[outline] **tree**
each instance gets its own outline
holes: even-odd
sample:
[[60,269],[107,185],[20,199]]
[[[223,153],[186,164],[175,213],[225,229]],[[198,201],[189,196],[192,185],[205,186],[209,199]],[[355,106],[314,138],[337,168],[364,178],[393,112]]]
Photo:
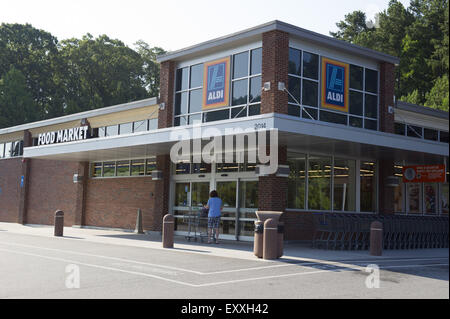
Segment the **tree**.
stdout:
[[360,11],[354,11],[346,15],[344,21],[341,21],[335,24],[340,29],[336,32],[330,32],[330,35],[338,39],[346,41],[353,43],[357,42],[357,39],[360,35],[369,31],[368,24],[366,20],[366,16],[364,12]]
[[37,117],[36,106],[35,102],[27,84],[25,76],[13,66],[4,76],[0,78],[0,128],[17,125],[24,123],[35,121]]
[[142,40],[138,40],[135,44],[137,51],[140,55],[143,61],[144,77],[144,81],[145,87],[150,97],[156,97],[159,95],[160,79],[160,65],[156,60],[157,56],[166,53],[166,51],[159,47],[150,47],[147,43]]

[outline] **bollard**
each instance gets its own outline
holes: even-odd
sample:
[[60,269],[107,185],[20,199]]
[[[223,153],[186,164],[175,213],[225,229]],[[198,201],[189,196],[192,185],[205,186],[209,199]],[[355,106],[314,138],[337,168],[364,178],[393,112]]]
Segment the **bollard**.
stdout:
[[278,235],[277,233],[278,247],[278,258],[282,257],[283,255],[283,250],[284,232],[284,222],[279,222],[277,229]]
[[278,255],[278,231],[277,222],[275,219],[269,218],[264,222],[263,245],[263,259],[271,260],[272,259],[276,259]]
[[64,222],[64,212],[60,210],[58,210],[55,212],[54,223],[54,236],[63,236]]
[[166,214],[163,219],[163,225],[162,238],[163,248],[173,248],[174,244],[174,217],[170,214]]
[[140,207],[137,212],[137,216],[136,223],[135,233],[142,234],[144,234],[142,220],[142,213]]
[[383,226],[381,222],[375,221],[371,223],[370,230],[370,255],[375,256],[381,256],[382,254],[382,248],[383,242],[382,244],[383,236]]
[[255,221],[254,246],[254,253],[258,258],[262,258],[263,256],[263,237],[264,223],[261,221]]

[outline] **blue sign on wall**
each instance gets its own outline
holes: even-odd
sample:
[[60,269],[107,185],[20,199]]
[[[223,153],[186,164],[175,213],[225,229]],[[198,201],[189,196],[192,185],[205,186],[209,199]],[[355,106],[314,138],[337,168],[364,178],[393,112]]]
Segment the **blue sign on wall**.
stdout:
[[205,88],[203,92],[203,108],[206,109],[220,107],[224,106],[228,106],[229,94],[229,65],[230,61],[229,57],[223,59],[217,60],[204,64],[204,78]]
[[349,65],[344,63],[324,58],[322,60],[322,107],[348,112],[348,89]]

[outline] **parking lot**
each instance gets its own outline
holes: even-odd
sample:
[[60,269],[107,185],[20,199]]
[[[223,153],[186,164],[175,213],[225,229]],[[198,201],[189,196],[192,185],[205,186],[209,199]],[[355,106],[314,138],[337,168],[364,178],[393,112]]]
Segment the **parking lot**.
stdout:
[[95,298],[234,299],[277,298],[284,299],[311,298],[449,298],[448,263],[448,249],[433,249],[387,252],[381,257],[372,257],[365,251],[344,252],[319,250],[293,244],[286,245],[284,258],[274,261],[264,261],[253,256],[251,243],[223,243],[218,245],[184,241],[182,237],[176,239],[174,249],[162,249],[158,236],[140,235],[110,231],[97,232],[85,229],[69,229],[63,238],[52,237],[52,228],[37,228],[1,223],[0,228],[0,298]]

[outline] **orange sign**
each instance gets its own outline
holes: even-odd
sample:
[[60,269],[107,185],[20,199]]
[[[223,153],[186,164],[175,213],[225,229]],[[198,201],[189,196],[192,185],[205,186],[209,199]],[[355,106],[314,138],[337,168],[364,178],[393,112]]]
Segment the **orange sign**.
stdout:
[[403,182],[408,183],[436,183],[445,182],[445,165],[416,165],[414,166],[404,166],[402,170],[403,172]]

